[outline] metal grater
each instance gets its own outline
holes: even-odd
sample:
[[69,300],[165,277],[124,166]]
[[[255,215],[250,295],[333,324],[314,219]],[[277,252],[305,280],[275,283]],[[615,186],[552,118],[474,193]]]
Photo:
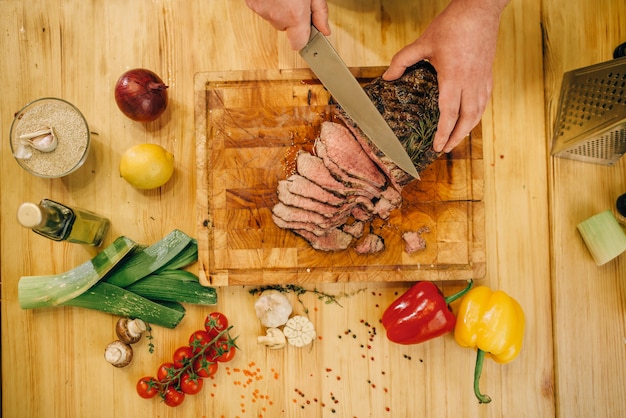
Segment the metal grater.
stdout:
[[552,143],[552,155],[565,158],[606,165],[613,165],[626,151],[626,56],[605,62],[571,71],[564,74]]

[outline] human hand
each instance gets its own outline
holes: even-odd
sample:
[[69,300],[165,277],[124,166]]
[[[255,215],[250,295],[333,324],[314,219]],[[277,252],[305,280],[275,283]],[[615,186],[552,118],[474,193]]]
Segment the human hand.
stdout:
[[330,27],[328,21],[328,9],[326,0],[246,0],[247,6],[263,18],[271,23],[274,28],[280,31],[286,31],[292,50],[299,50],[303,48],[309,40],[311,22],[322,33],[327,36],[330,35]]
[[434,151],[449,152],[462,141],[479,122],[491,95],[492,87],[492,66],[495,56],[496,44],[501,12],[509,0],[452,0],[446,9],[434,19],[422,35],[415,41],[396,53],[383,77],[386,81],[399,78],[404,72],[406,68],[421,60],[427,59],[436,69],[439,87],[439,103],[440,116],[433,144]]

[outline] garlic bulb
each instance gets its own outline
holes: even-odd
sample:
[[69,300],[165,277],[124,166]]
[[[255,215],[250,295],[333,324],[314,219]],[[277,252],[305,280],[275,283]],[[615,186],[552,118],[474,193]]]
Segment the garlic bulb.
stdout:
[[268,328],[278,327],[284,325],[287,321],[292,312],[293,309],[287,297],[282,293],[276,290],[266,290],[261,295],[255,304],[256,315],[264,326]]
[[316,336],[316,332],[313,324],[307,317],[300,315],[296,315],[288,320],[283,329],[283,333],[289,343],[297,347],[302,347],[312,343]]

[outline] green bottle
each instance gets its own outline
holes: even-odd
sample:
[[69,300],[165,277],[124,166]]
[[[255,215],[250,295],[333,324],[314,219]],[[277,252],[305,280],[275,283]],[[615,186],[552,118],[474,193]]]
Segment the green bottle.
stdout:
[[31,229],[35,232],[50,239],[57,241],[65,241],[95,246],[99,246],[102,242],[110,224],[109,220],[89,211],[77,208],[72,208],[48,199],[44,199],[38,204],[26,202],[18,207],[17,216],[18,222],[23,226]]

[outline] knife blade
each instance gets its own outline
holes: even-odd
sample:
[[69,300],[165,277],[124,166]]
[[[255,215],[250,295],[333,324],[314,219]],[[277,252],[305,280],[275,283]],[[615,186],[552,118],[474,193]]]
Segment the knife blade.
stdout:
[[372,142],[389,158],[400,168],[415,178],[419,178],[419,174],[404,147],[356,79],[325,36],[312,25],[310,38],[306,46],[299,53],[322,83],[348,115]]

